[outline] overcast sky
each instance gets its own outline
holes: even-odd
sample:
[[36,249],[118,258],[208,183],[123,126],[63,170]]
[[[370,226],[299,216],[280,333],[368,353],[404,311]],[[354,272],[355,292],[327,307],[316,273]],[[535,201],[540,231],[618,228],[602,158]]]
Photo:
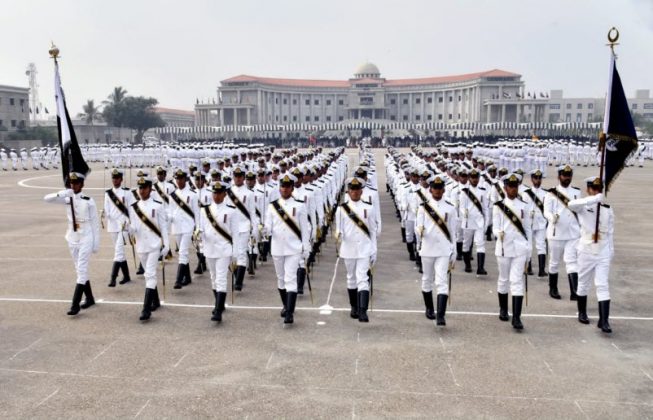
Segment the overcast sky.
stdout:
[[298,0],[182,0],[101,0],[4,0],[0,14],[0,84],[27,86],[26,67],[32,61],[38,66],[41,103],[53,110],[53,68],[47,52],[52,39],[61,49],[62,80],[71,113],[78,113],[87,99],[104,100],[114,86],[123,86],[130,94],[156,97],[162,106],[191,110],[196,100],[214,97],[220,80],[240,74],[296,78],[349,79],[360,63],[370,60],[379,67],[383,77],[390,79],[469,73],[497,68],[521,74],[529,92],[562,88],[567,97],[603,97],[607,85],[608,55],[606,32],[613,25],[621,31],[618,65],[628,97],[637,89],[653,89],[653,0],[486,0],[435,1],[335,0],[322,1]]

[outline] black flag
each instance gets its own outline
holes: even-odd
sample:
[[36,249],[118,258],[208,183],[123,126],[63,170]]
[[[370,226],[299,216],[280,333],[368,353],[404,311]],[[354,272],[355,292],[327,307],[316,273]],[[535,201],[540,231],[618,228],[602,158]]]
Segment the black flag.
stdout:
[[57,115],[57,124],[59,143],[61,152],[61,156],[63,179],[66,188],[70,187],[69,173],[73,172],[82,173],[85,177],[90,173],[90,169],[83,158],[66,105],[65,98],[61,85],[58,63],[55,58],[55,96]]
[[603,131],[599,147],[605,147],[603,178],[606,194],[626,164],[627,160],[636,152],[638,145],[636,132],[618,71],[617,71],[614,53],[611,53],[608,93],[606,101]]

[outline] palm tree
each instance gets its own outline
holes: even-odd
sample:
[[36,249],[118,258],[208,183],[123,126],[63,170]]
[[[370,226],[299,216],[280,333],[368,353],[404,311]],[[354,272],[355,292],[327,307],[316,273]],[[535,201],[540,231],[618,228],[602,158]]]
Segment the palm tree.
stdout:
[[108,96],[108,100],[103,101],[103,104],[108,105],[106,104],[115,105],[120,104],[126,96],[128,92],[121,86],[114,87],[112,93]]
[[94,122],[102,120],[101,116],[100,107],[95,105],[93,99],[89,99],[85,105],[83,105],[83,111],[80,115],[86,123],[91,126],[92,133],[94,138],[96,137],[95,135]]

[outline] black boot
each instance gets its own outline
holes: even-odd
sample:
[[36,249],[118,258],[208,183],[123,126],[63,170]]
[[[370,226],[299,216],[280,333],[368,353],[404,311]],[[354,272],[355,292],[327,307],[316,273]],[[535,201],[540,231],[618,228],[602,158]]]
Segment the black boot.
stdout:
[[75,289],[70,310],[66,313],[69,315],[75,315],[79,313],[80,309],[80,302],[85,289],[85,285],[77,283]]
[[589,324],[590,322],[586,312],[587,304],[587,296],[578,296],[577,298],[578,316],[578,321],[581,323],[585,324]]
[[490,224],[486,230],[486,241],[491,241],[493,240],[492,235],[492,224],[491,226]]
[[411,243],[406,243],[407,248],[409,255],[410,262],[411,261],[415,261],[415,252],[414,243],[410,242]]
[[422,293],[426,309],[425,314],[426,318],[430,320],[434,320],[436,318],[435,314],[433,298],[432,292],[426,292],[422,291]]
[[286,313],[287,292],[286,289],[278,289],[282,303],[283,307],[281,311],[280,316],[285,319]]
[[498,292],[498,296],[500,308],[499,319],[502,321],[508,321],[510,318],[508,312],[508,295],[507,293],[503,294]]
[[532,269],[532,264],[531,259],[529,259],[527,269],[527,274],[530,275],[534,275],[534,273]]
[[538,277],[546,277],[547,275],[546,270],[545,272],[546,255],[544,254],[538,254]]
[[248,253],[247,273],[252,276],[255,274],[254,267],[254,263],[255,255],[250,253]]
[[549,273],[549,296],[555,299],[561,299],[561,297],[559,293],[557,283],[558,285],[558,273]]
[[302,295],[303,295],[304,291],[304,285],[306,278],[306,268],[302,267],[298,267],[297,272],[297,294]]
[[121,267],[121,263],[119,262],[114,261],[113,264],[111,272],[110,282],[107,287],[115,287],[116,285],[116,281],[119,271]]
[[477,253],[477,270],[476,274],[479,275],[486,275],[488,274],[484,267],[485,259],[485,253]]
[[570,300],[573,301],[577,300],[577,296],[576,292],[578,284],[578,273],[570,273],[569,275],[568,273],[568,277],[570,288]]
[[359,315],[358,310],[357,289],[347,289],[348,293],[351,310],[350,313],[350,317],[354,319],[358,319]]
[[464,272],[469,273],[473,272],[472,271],[471,260],[471,251],[466,251],[468,252],[463,252],[463,258],[465,266],[464,268]]
[[442,294],[437,294],[437,319],[436,324],[440,326],[446,325],[445,315],[448,298],[448,295]]
[[246,266],[237,266],[236,273],[236,279],[234,287],[236,291],[241,291],[243,287],[244,278],[246,270]]
[[136,273],[138,275],[143,275],[145,271],[144,272],[144,267],[143,269],[142,263],[140,263],[138,269]]
[[151,308],[153,299],[154,289],[146,288],[145,291],[143,310],[139,319],[143,321],[149,320],[151,315]]
[[222,320],[222,312],[224,311],[226,298],[226,293],[224,292],[217,292],[216,294],[216,298],[215,307],[213,315],[211,319],[212,321],[221,322]]
[[155,287],[154,292],[153,290],[153,295],[151,307],[151,312],[153,312],[157,310],[161,305],[159,296],[158,291],[158,287]]
[[197,258],[197,266],[195,270],[194,269],[194,274],[203,274],[203,271],[201,262],[201,258],[202,254],[198,252],[197,254],[196,252]]
[[175,283],[173,287],[175,289],[181,289],[183,286],[183,281],[185,273],[185,268],[184,270],[183,264],[178,264],[178,267],[176,279]]
[[192,283],[191,273],[190,269],[190,265],[191,264],[188,263],[184,264],[185,268],[184,267],[185,272],[184,281],[183,280],[183,285],[186,286]]
[[599,328],[605,333],[612,333],[611,327],[609,324],[610,300],[605,300],[598,302],[599,310],[599,315],[600,317],[597,326]]
[[416,256],[416,265],[418,266],[419,272],[419,273],[423,273],[422,262],[421,257],[418,253]]
[[369,322],[369,319],[367,313],[370,291],[358,291],[357,298],[358,296],[359,319],[358,317],[359,322]]
[[402,242],[406,243],[406,229],[402,227],[401,230],[401,232]]
[[203,273],[204,272],[208,271],[207,270],[206,262],[206,258],[202,252],[200,255],[200,262]]
[[512,296],[513,313],[512,320],[512,325],[514,329],[520,330],[524,328],[522,323],[520,319],[522,308],[523,296]]
[[294,321],[294,313],[297,296],[297,292],[287,292],[286,295],[286,311],[284,320],[284,324],[292,324]]
[[462,261],[463,259],[463,243],[461,242],[457,242],[456,245],[456,260],[458,261]]
[[92,292],[91,287],[90,280],[87,280],[86,284],[84,286],[84,293],[86,297],[85,301],[80,305],[81,310],[82,309],[86,309],[95,304],[95,301]]
[[131,281],[128,265],[127,261],[125,260],[120,263],[120,267],[122,272],[123,278],[119,283],[120,285],[125,284]]

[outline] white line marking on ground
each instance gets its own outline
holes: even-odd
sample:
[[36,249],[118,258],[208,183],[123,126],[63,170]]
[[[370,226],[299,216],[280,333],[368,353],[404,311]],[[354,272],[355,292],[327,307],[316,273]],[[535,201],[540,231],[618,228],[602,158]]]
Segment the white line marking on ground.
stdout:
[[623,354],[624,354],[626,353],[613,342],[610,344],[616,349]]
[[536,348],[534,344],[527,338],[525,338],[525,341],[534,349]]
[[180,364],[190,353],[191,352],[186,352],[173,366],[173,368],[177,368]]
[[[18,186],[26,188],[38,189],[59,190],[64,188],[60,186],[51,186],[53,187],[42,186],[28,185],[27,183],[34,180],[40,179],[60,176],[60,174],[53,174],[49,175],[34,177],[23,179],[17,182]],[[84,190],[103,190],[106,188],[92,187],[84,187]]]
[[584,416],[585,418],[589,420],[590,417],[587,414],[582,408],[577,400],[575,400],[574,403],[578,409]]
[[117,340],[115,340],[107,346],[98,354],[93,358],[92,357],[91,361],[94,361],[104,354],[105,352],[117,342]]
[[270,355],[270,356],[266,364],[265,370],[269,370],[270,366],[274,353],[273,351]]
[[355,420],[356,416],[355,411],[355,402],[353,402],[352,405],[352,420]]
[[447,365],[451,375],[452,379],[454,383],[457,387],[461,387],[461,386],[457,381],[456,377],[453,371],[451,364],[448,362],[447,361]]
[[446,351],[446,349],[443,338],[441,337],[439,337],[439,341],[441,345],[443,351]]
[[358,369],[359,361],[358,357],[355,361],[355,375],[358,375]]
[[340,259],[339,256],[336,260],[334,267],[334,272],[329,289],[327,300],[324,306],[329,306],[330,301],[332,294],[333,288],[337,275],[337,270]]
[[15,358],[20,354],[28,350],[34,345],[41,341],[43,339],[41,338],[38,339],[26,347],[20,350],[8,359],[11,360],[12,360]]
[[35,408],[40,406],[44,404],[47,401],[54,396],[59,392],[60,388],[57,388],[57,389],[45,398],[38,403],[35,407]]
[[543,362],[551,374],[555,374],[554,373],[551,367],[547,361],[543,359],[542,360]]
[[134,418],[138,418],[139,416],[149,404],[151,400],[148,399],[146,402],[136,414],[134,417]]
[[[58,299],[26,298],[22,298],[0,297],[0,302],[11,302],[70,303],[70,300]],[[534,313],[532,314],[522,314],[521,317],[534,318],[577,319],[577,315],[541,314]],[[495,317],[497,316],[495,312],[457,311],[447,311],[448,315],[480,316]],[[249,310],[279,310],[280,306],[263,306],[227,305],[226,308]],[[383,309],[374,309],[375,312],[387,313],[410,314],[423,314],[423,310]],[[177,307],[200,308],[213,308],[215,305],[201,304],[167,303],[164,306]],[[653,321],[653,317],[627,316],[612,316],[611,314],[610,319],[634,321]],[[106,300],[101,304],[130,305],[143,305],[142,301],[114,301]],[[308,307],[296,307],[295,311],[320,311],[322,308]],[[333,311],[346,312],[352,310],[348,306],[341,308],[332,308]],[[114,261],[110,259],[108,261]]]
[[640,367],[640,371],[650,380],[653,381],[653,377],[645,371]]

